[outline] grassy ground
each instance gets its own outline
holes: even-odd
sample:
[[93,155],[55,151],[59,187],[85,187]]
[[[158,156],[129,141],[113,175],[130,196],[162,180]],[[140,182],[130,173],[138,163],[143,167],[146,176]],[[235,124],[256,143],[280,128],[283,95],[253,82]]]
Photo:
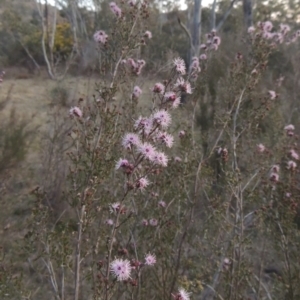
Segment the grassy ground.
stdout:
[[[23,119],[28,121],[28,128],[34,130],[33,135],[29,142],[29,151],[24,162],[19,163],[16,168],[8,170],[2,176],[2,182],[5,189],[0,190],[1,204],[6,208],[0,211],[0,240],[5,240],[3,234],[8,238],[20,228],[21,224],[16,216],[26,215],[28,194],[37,184],[36,176],[41,164],[41,140],[47,131],[51,130],[53,126],[53,113],[59,106],[60,112],[63,116],[67,117],[71,106],[77,105],[79,98],[90,99],[95,92],[95,85],[100,79],[96,77],[68,77],[63,82],[58,82],[48,79],[45,74],[30,78],[27,76],[7,76],[0,87],[0,103],[7,99],[7,103],[4,109],[0,111],[2,121],[8,120],[12,109],[14,109],[18,119]],[[140,103],[140,107],[149,108],[152,106],[150,94],[150,88],[154,82],[142,79],[138,84],[143,88],[143,94]],[[66,96],[63,92],[67,92]]]
[[22,236],[22,221],[28,212],[27,204],[28,194],[37,184],[35,178],[37,169],[40,167],[41,161],[40,152],[42,151],[40,142],[45,132],[53,126],[51,116],[51,112],[54,108],[53,103],[59,104],[60,99],[53,91],[62,88],[68,92],[65,106],[61,106],[61,112],[67,116],[70,106],[75,105],[80,97],[84,98],[89,97],[93,94],[96,79],[77,77],[66,78],[63,82],[56,82],[42,76],[24,79],[5,78],[0,88],[0,102],[7,100],[7,103],[4,109],[0,110],[1,120],[1,125],[9,120],[10,113],[14,109],[18,120],[25,119],[28,123],[28,130],[34,130],[33,135],[28,142],[29,146],[29,150],[24,161],[18,164],[15,168],[6,170],[1,174],[0,181],[0,201],[2,209],[0,211],[0,235],[1,245],[8,250],[11,245],[12,237]]

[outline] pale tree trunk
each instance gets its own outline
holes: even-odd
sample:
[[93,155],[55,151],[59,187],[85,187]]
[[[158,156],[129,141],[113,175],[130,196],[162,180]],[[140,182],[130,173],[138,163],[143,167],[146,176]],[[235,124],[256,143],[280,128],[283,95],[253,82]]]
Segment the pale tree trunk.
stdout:
[[49,60],[49,59],[46,47],[45,40],[47,35],[48,29],[48,24],[44,24],[47,22],[45,22],[43,6],[40,0],[36,0],[36,3],[39,14],[41,19],[42,29],[42,41],[41,39],[43,55],[47,66],[47,70],[50,78],[53,79],[57,78],[56,77],[54,73],[54,69],[52,60]]
[[[57,26],[57,16],[58,10],[57,5],[62,5],[62,2],[58,0],[55,0],[54,9],[54,14],[52,22],[48,23],[47,0],[43,6],[41,0],[36,0],[36,5],[41,19],[42,35],[42,41],[41,39],[43,55],[47,66],[47,70],[50,78],[55,80],[64,78],[75,56],[74,55],[77,51],[77,47],[78,43],[77,34],[76,32],[77,28],[72,26],[74,42],[75,44],[66,62],[66,65],[63,71],[59,75],[57,72],[57,66],[59,62],[59,58],[55,58],[54,54],[55,38]],[[76,6],[72,11],[75,15],[75,22],[77,17],[76,12]],[[49,31],[49,27],[52,27],[50,33]],[[46,48],[46,39],[48,43]],[[44,15],[46,13],[46,21]],[[74,2],[74,5],[77,4],[77,2]]]
[[201,22],[202,4],[202,0],[194,0],[194,11],[192,29],[192,42],[194,50],[194,54],[193,52],[192,56],[199,56],[200,52],[200,48],[201,28]]
[[252,6],[252,0],[243,0],[243,5],[244,21],[246,28],[248,28],[253,25],[253,21]]
[[214,0],[212,7],[211,14],[211,30],[215,29],[216,27],[216,8],[217,0]]

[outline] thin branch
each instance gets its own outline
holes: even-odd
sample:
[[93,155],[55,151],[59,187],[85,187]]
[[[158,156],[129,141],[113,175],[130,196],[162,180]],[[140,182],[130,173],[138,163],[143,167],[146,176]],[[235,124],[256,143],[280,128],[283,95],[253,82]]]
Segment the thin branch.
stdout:
[[[79,298],[80,278],[80,274],[81,254],[81,246],[82,238],[83,224],[83,220],[85,212],[85,206],[84,204],[81,208],[81,209],[78,222],[79,222],[78,227],[78,233],[76,246],[76,250],[75,269],[75,291],[74,300],[78,300]],[[86,192],[84,192],[83,198],[85,198],[85,196]]]
[[184,31],[188,37],[189,39],[190,45],[190,49],[191,47],[193,54],[195,51],[195,49],[193,44],[192,37],[189,31],[186,26],[182,23],[179,17],[177,15],[177,19],[180,26]]
[[234,6],[234,4],[238,1],[236,0],[232,0],[229,7],[225,13],[224,14],[222,18],[219,22],[217,26],[216,25],[216,30],[219,31],[227,19],[231,12]]

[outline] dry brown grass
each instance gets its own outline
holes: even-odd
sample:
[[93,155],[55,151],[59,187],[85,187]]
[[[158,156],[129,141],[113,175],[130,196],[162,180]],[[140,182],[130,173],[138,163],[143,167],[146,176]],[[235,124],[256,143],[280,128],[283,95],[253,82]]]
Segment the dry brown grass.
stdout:
[[[54,81],[47,78],[45,74],[31,78],[23,79],[16,79],[12,72],[8,71],[5,79],[0,88],[0,100],[8,98],[8,102],[4,109],[0,112],[2,120],[8,119],[12,109],[15,109],[18,117],[29,121],[29,129],[34,129],[34,135],[29,144],[29,151],[25,161],[19,164],[17,168],[8,172],[5,176],[6,186],[6,193],[3,199],[7,205],[6,210],[0,213],[0,239],[5,230],[13,230],[11,226],[12,222],[12,215],[24,199],[28,198],[28,192],[38,184],[35,177],[42,162],[41,161],[41,140],[46,132],[53,127],[53,117],[50,116],[54,109],[53,102],[55,102],[57,107],[59,103],[54,100],[52,92],[54,88],[61,87],[67,90],[68,94],[67,106],[60,106],[61,113],[67,116],[70,106],[77,105],[79,98],[91,100],[95,93],[96,83],[102,80],[98,77],[67,77],[61,82]],[[152,106],[150,88],[153,84],[153,81],[144,78],[135,83],[143,87],[143,93],[139,105],[141,110],[147,110],[147,115]],[[10,224],[9,229],[6,224]],[[125,98],[118,97],[120,100]]]

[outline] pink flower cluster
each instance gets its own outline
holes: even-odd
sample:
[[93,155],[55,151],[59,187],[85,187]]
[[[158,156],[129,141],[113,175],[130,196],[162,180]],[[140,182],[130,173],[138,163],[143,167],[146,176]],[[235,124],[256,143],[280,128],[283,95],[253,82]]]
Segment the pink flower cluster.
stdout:
[[104,31],[100,30],[101,31],[97,31],[94,35],[93,37],[95,41],[99,43],[106,44],[108,40],[108,36]]
[[207,58],[206,54],[201,54],[199,58],[197,57],[193,57],[192,60],[190,68],[190,75],[193,80],[195,80],[199,77],[198,76],[201,71],[200,65],[200,61],[198,60],[203,60],[207,59]]
[[142,263],[141,262],[136,260],[132,260],[131,262],[127,259],[116,259],[112,261],[110,265],[110,269],[111,273],[115,276],[118,281],[125,281],[130,279],[131,277],[131,272],[134,270],[144,266],[154,266],[156,263],[156,258],[155,254],[154,254],[149,253],[145,255],[145,261],[146,262]]
[[289,155],[293,160],[289,160],[287,163],[287,169],[291,170],[295,170],[297,166],[297,163],[293,161],[294,160],[299,160],[299,154],[293,149],[292,148],[289,152]]
[[270,175],[269,177],[272,182],[277,183],[279,180],[279,176],[280,166],[276,164],[272,166],[271,169]]
[[122,143],[123,148],[126,150],[131,157],[132,162],[124,158],[119,159],[116,164],[116,170],[122,169],[124,173],[129,176],[134,175],[135,179],[131,183],[131,187],[143,191],[150,183],[146,175],[146,171],[142,169],[142,164],[148,164],[147,171],[148,172],[158,167],[166,167],[168,163],[168,156],[156,147],[164,147],[171,148],[174,141],[174,137],[165,131],[169,126],[171,122],[171,117],[167,110],[162,109],[153,112],[153,114],[148,118],[140,116],[135,122],[133,127],[134,127],[135,132],[127,133],[123,136]]
[[260,35],[264,38],[279,44],[283,43],[285,40],[286,44],[288,44],[296,42],[300,35],[300,31],[299,30],[294,33],[289,37],[287,35],[291,30],[290,26],[286,24],[281,24],[279,25],[279,29],[276,33],[276,31],[271,31],[274,29],[273,25],[271,21],[266,21],[264,22],[258,22],[257,25],[257,29],[253,26],[249,27],[248,29],[248,33],[256,36]]
[[110,4],[109,5],[111,10],[115,15],[116,16],[119,18],[122,16],[122,12],[120,8],[119,8],[115,2],[110,2]]
[[[205,51],[210,50],[214,50],[214,51],[218,50],[219,47],[221,43],[221,39],[220,37],[216,35],[216,30],[212,30],[210,33],[206,34],[206,38],[207,40],[205,44],[201,44],[199,48]],[[202,56],[201,59],[204,59],[205,57],[206,56]]]
[[122,63],[130,68],[132,73],[136,75],[140,75],[141,73],[142,68],[145,66],[146,62],[143,60],[135,60],[131,58],[126,59],[128,60],[122,60]]

